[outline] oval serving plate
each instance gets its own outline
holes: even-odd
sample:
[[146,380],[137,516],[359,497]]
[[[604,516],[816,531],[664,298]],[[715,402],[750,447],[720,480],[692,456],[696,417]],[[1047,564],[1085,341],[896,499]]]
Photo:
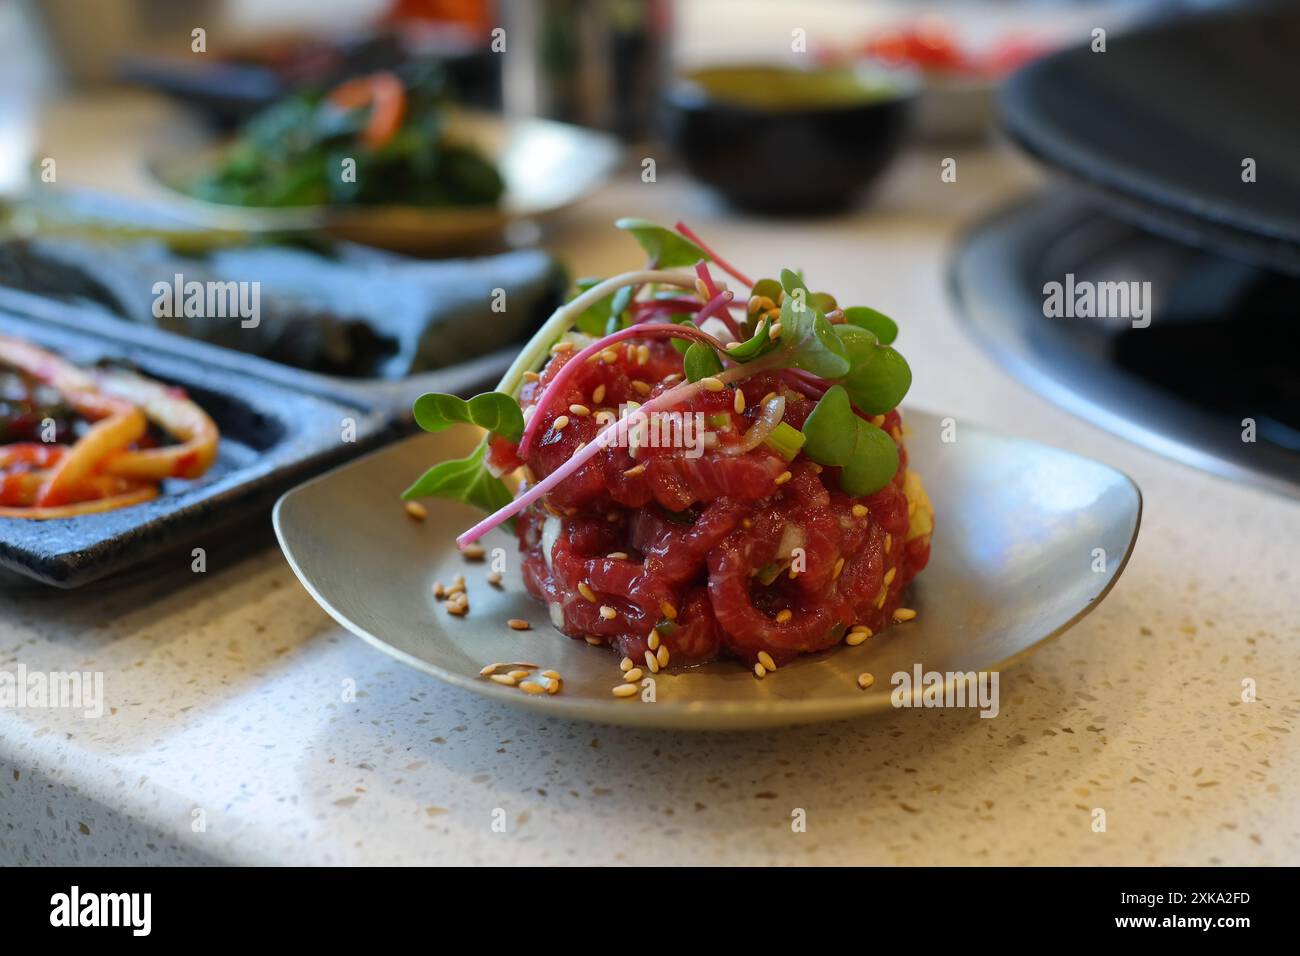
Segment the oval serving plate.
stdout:
[[[734,659],[654,676],[654,702],[611,696],[620,674],[615,653],[566,637],[551,626],[545,606],[529,597],[521,585],[515,540],[499,530],[482,539],[486,549],[504,548],[507,568],[502,589],[487,584],[488,564],[465,561],[455,547],[454,536],[474,522],[477,513],[459,503],[430,500],[426,522],[412,521],[397,496],[430,463],[467,452],[478,439],[468,427],[414,438],[342,467],[283,495],[274,512],[274,528],[288,561],[307,590],[338,622],[390,656],[464,689],[552,715],[606,723],[687,729],[757,728],[845,718],[891,709],[891,674],[921,670],[942,672],[999,671],[1074,624],[1103,598],[1122,572],[1136,539],[1141,513],[1141,492],[1127,476],[1103,464],[1037,443],[962,423],[958,442],[944,443],[940,418],[913,410],[906,413],[910,464],[923,476],[937,516],[930,563],[909,592],[918,617],[860,644],[800,658],[760,681]],[[479,677],[484,663],[526,661],[561,672],[564,688],[556,695],[530,695]],[[467,617],[452,617],[432,595],[433,581],[448,582],[464,573],[471,602]],[[533,630],[513,631],[505,625],[510,617],[528,620]],[[1106,572],[1092,570],[1097,547],[1106,551]],[[863,692],[856,682],[863,671],[875,675],[875,685]]]
[[402,251],[431,251],[481,243],[498,237],[509,223],[522,219],[545,219],[595,192],[608,179],[620,160],[621,148],[611,135],[554,121],[532,118],[505,120],[496,115],[471,111],[456,111],[448,124],[452,134],[476,145],[495,160],[507,187],[498,206],[428,207],[405,205],[264,208],[223,205],[189,196],[184,185],[213,164],[223,144],[199,150],[174,150],[147,162],[148,171],[176,204],[180,215],[208,227],[263,232],[290,232],[322,230],[337,238]]

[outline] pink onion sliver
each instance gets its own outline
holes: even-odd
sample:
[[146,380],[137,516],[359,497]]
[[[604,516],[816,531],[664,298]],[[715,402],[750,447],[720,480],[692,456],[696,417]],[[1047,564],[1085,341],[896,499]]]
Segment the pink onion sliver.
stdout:
[[[714,282],[705,262],[700,262],[694,268],[712,301],[720,294],[718,288]],[[744,337],[728,309],[723,311],[721,317],[736,341],[743,341]],[[695,321],[697,325],[702,324],[702,316],[697,314]]]
[[[631,416],[625,416],[604,428],[584,447],[578,451],[560,467],[509,504],[470,528],[456,539],[459,547],[463,548],[534,503],[579,469],[609,442],[609,437]],[[702,389],[701,382],[683,382],[636,409],[631,414],[648,415],[680,404]],[[725,384],[765,370],[764,363],[760,361],[727,370],[714,377]]]
[[681,221],[674,224],[677,231],[691,241],[709,256],[712,261],[743,284],[747,288],[752,288],[753,282],[704,243],[702,239]]
[[[722,342],[693,326],[664,323],[634,325],[617,331],[585,347],[569,360],[538,398],[519,444],[517,454],[520,459],[527,458],[544,416],[544,411],[580,369],[581,363],[612,345],[631,338],[676,337],[704,343],[719,351],[726,351]],[[731,292],[718,295],[701,309],[697,319],[710,313],[710,306],[715,310],[731,298]]]

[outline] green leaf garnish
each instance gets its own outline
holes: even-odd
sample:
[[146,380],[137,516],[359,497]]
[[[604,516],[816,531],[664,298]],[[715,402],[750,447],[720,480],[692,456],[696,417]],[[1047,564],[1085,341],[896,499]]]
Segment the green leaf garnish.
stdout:
[[697,382],[704,378],[716,375],[723,370],[722,364],[715,350],[706,344],[698,342],[693,342],[686,351],[683,361],[684,372],[688,381]]
[[863,306],[856,306],[843,309],[847,322],[872,332],[882,345],[889,345],[896,339],[898,332],[897,324],[891,318],[872,308]]
[[503,482],[491,474],[485,467],[486,439],[466,458],[442,462],[432,467],[401,494],[403,501],[426,497],[440,497],[458,501],[491,513],[509,504],[513,497]]
[[870,415],[883,414],[897,407],[910,387],[912,377],[910,368],[902,355],[890,346],[877,345],[872,347],[869,360],[855,368],[851,373],[842,379],[841,383],[848,392],[853,405]]
[[[846,348],[830,323],[800,294],[788,294],[781,308],[782,332],[778,342],[790,365],[827,379],[836,379],[848,374],[851,369]],[[793,274],[784,269],[783,277]]]
[[644,219],[636,218],[620,218],[615,224],[617,228],[630,232],[635,240],[645,251],[653,268],[664,269],[682,266],[691,266],[703,261],[710,261],[709,256],[695,244],[676,232]]
[[748,362],[767,351],[769,346],[773,348],[777,347],[775,342],[769,339],[769,332],[772,324],[770,319],[764,317],[752,336],[735,347],[727,350],[726,356],[738,362]]
[[417,398],[413,406],[413,414],[416,422],[423,430],[437,433],[457,423],[476,425],[511,442],[518,442],[524,432],[524,422],[518,403],[508,395],[494,391],[476,395],[467,401],[453,395],[438,393],[427,393]]
[[[603,299],[595,303],[578,316],[575,321],[575,328],[584,334],[594,338],[598,338],[617,330],[622,325],[623,315],[630,303],[635,289],[630,286],[625,286]],[[580,294],[596,285],[602,280],[598,278],[579,279],[575,284]]]
[[805,437],[804,451],[811,459],[819,464],[841,468],[840,485],[845,492],[856,497],[870,494],[884,487],[897,472],[899,461],[897,446],[890,436],[854,413],[848,394],[842,386],[836,385],[827,391],[807,419],[802,430]]

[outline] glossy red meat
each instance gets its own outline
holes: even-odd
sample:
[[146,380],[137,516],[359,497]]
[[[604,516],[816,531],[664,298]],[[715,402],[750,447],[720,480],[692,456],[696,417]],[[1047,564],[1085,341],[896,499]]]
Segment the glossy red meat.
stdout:
[[[641,663],[652,627],[669,649],[670,666],[707,661],[726,651],[751,663],[764,650],[780,663],[836,644],[850,625],[863,622],[875,632],[888,626],[907,586],[928,560],[929,536],[906,542],[910,515],[902,487],[907,455],[900,442],[900,470],[890,485],[870,496],[854,500],[840,491],[834,469],[824,469],[801,456],[792,464],[764,446],[738,456],[726,453],[752,425],[764,397],[774,391],[787,395],[785,422],[799,428],[816,402],[786,389],[776,375],[766,374],[744,381],[745,412],[734,412],[735,390],[699,394],[683,412],[700,412],[716,438],[696,457],[679,447],[605,448],[518,521],[526,585],[532,594],[552,607],[552,617],[565,633],[606,643]],[[591,361],[572,379],[567,393],[549,404],[526,466],[535,481],[560,466],[600,431],[599,411],[618,411],[627,401],[643,402],[675,383],[664,379],[681,371],[680,355],[668,343],[654,342],[638,363],[635,342],[618,346],[613,361]],[[560,353],[522,394],[526,409],[572,353]],[[489,458],[499,467],[510,467],[514,446],[493,447]],[[802,548],[801,568],[791,568],[783,546]],[[881,425],[898,439],[899,417],[892,411]],[[552,544],[549,563],[542,551],[549,522]],[[552,426],[561,414],[569,421],[560,431]],[[854,515],[854,506],[866,506],[866,515]]]

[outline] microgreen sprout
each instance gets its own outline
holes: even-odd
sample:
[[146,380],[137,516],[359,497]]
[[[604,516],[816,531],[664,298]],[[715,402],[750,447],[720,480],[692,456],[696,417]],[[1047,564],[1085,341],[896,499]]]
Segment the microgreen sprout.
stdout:
[[[765,401],[739,441],[727,446],[726,454],[746,453],[762,444],[792,463],[800,454],[821,465],[836,468],[840,488],[854,497],[873,493],[892,480],[900,465],[896,441],[868,420],[895,408],[911,384],[911,370],[891,344],[899,331],[892,319],[869,307],[840,308],[831,294],[811,291],[800,272],[782,269],[779,279],[752,280],[719,256],[682,222],[672,231],[640,218],[617,221],[646,251],[650,267],[601,280],[583,280],[575,297],[552,314],[504,376],[496,391],[467,400],[436,394],[422,396],[415,405],[415,420],[428,431],[438,431],[456,422],[475,424],[490,432],[468,458],[435,466],[405,492],[405,499],[442,494],[493,512],[457,539],[463,547],[544,497],[612,442],[633,415],[646,416],[686,404],[704,389],[731,386],[762,372],[775,371],[786,385],[818,401],[800,430],[783,421],[785,399]],[[669,339],[683,351],[684,379],[603,428],[556,469],[512,499],[487,459],[489,435],[513,446],[517,460],[529,457],[549,412],[581,368],[610,347],[630,340]],[[518,394],[527,373],[536,373],[558,341],[575,328],[593,341],[565,346],[575,351],[539,392],[535,389],[527,415],[519,412]],[[739,302],[712,279],[709,261],[750,290]],[[700,328],[711,317],[721,318],[734,339],[727,343]],[[734,304],[748,304],[747,314],[739,321],[730,313]]]

